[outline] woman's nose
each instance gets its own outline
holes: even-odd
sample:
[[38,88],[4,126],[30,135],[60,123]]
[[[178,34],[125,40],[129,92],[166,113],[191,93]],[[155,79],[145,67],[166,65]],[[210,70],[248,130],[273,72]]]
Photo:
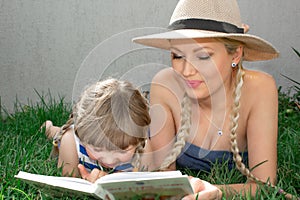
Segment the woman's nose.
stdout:
[[195,68],[192,64],[193,63],[191,63],[187,60],[185,60],[183,64],[182,75],[186,77],[193,75],[197,72]]

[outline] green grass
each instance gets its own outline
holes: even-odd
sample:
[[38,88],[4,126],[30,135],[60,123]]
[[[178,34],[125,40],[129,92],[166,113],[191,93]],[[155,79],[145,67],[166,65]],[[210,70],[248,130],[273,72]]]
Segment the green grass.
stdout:
[[[33,173],[52,175],[60,175],[60,171],[56,169],[56,161],[48,159],[51,148],[51,142],[47,141],[46,136],[39,129],[40,125],[47,119],[51,119],[55,125],[62,125],[67,119],[71,109],[71,105],[62,98],[58,100],[53,99],[50,94],[42,95],[38,94],[40,98],[40,102],[34,104],[29,102],[27,105],[15,104],[15,110],[14,114],[10,114],[4,109],[0,98],[0,143],[1,147],[0,158],[0,199],[26,199],[30,200],[37,199],[52,199],[41,192],[41,191],[14,178],[14,175],[21,170]],[[266,186],[261,186],[260,192],[254,196],[237,194],[230,199],[283,199],[285,197],[277,195],[277,189],[282,188],[287,192],[296,195],[300,193],[300,125],[300,112],[299,108],[295,102],[299,97],[300,93],[291,95],[279,91],[279,123],[278,158],[278,188],[270,188]],[[211,173],[202,173],[194,174],[186,170],[190,175],[198,176],[203,179],[215,184],[235,183],[246,180],[237,170],[229,171],[224,167],[214,167]],[[64,199],[73,199],[65,197]]]

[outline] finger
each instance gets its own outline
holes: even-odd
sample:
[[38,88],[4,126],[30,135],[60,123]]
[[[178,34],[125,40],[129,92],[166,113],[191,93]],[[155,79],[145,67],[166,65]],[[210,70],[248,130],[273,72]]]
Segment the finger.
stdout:
[[200,180],[203,182],[203,186],[204,186],[201,191],[200,190],[197,194],[199,200],[202,199],[216,199],[218,200],[222,198],[222,194],[221,190],[217,187],[211,184],[210,183],[203,180]]
[[96,169],[100,172],[99,173],[97,179],[98,179],[108,174],[108,173],[101,170]]
[[82,164],[78,164],[78,166],[79,172],[81,176],[83,179],[87,179],[87,178],[89,175],[90,174],[85,168]]
[[197,178],[190,176],[189,175],[189,180],[193,189],[194,192],[197,193],[195,192],[199,192],[203,190],[204,190],[205,186],[203,181],[202,181],[198,178]]
[[199,199],[197,200],[205,199],[209,200],[210,199],[221,199],[222,197],[222,193],[220,189],[213,185],[205,181],[198,179],[200,178],[189,177],[190,181],[195,193],[193,194],[188,195],[183,198],[185,200],[190,200]]
[[102,172],[101,174],[102,171],[98,169],[93,169],[87,178],[87,180],[94,183],[98,178],[100,175],[101,177]]
[[106,175],[107,175],[107,173],[103,171],[96,168],[92,170],[91,173],[87,176],[87,180],[94,183],[96,180]]
[[204,184],[199,178],[194,178],[196,177],[188,176],[189,180],[194,192],[196,193],[185,196],[182,200],[191,200],[198,199],[198,192],[199,192],[205,189],[205,185]]

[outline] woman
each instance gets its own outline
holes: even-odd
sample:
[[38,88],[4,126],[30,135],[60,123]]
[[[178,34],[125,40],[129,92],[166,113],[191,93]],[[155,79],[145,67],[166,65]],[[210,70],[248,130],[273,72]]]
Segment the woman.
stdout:
[[[229,195],[233,190],[237,192],[251,191],[255,195],[257,181],[266,182],[272,185],[276,183],[277,157],[277,116],[278,112],[277,89],[274,79],[269,75],[262,72],[244,69],[242,64],[242,60],[251,61],[272,59],[278,57],[278,52],[271,44],[256,36],[245,34],[241,21],[239,9],[236,0],[216,0],[212,1],[198,0],[180,0],[171,18],[168,32],[135,38],[134,42],[171,51],[172,68],[163,70],[156,75],[153,80],[150,93],[151,113],[150,138],[146,145],[147,151],[153,154],[153,168],[167,169],[186,168],[193,170],[211,171],[212,163],[227,161],[229,170],[234,168],[234,162],[239,170],[250,179],[247,183],[217,186]],[[248,169],[255,168],[250,172]]]

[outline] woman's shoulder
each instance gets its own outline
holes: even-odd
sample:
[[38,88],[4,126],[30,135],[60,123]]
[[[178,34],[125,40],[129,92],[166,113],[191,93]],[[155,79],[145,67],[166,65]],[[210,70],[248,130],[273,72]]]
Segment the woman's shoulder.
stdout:
[[245,70],[244,79],[244,83],[246,87],[247,88],[251,90],[251,89],[258,90],[263,90],[269,88],[273,88],[274,90],[274,86],[276,89],[276,83],[273,77],[269,74],[265,72],[261,71],[249,70]]
[[252,70],[245,70],[244,79],[243,91],[242,92],[244,97],[247,101],[251,101],[251,99],[255,102],[259,100],[259,99],[264,100],[269,100],[273,98],[277,98],[277,88],[276,83],[273,77],[269,74],[265,72]]
[[151,85],[151,87],[150,96],[152,92],[152,95],[156,94],[160,97],[165,100],[170,100],[170,98],[174,99],[174,98],[178,99],[182,99],[184,92],[179,82],[173,69],[171,68],[165,68],[157,73],[152,80]]
[[167,81],[171,79],[172,80],[174,76],[173,77],[174,70],[173,72],[172,68],[168,67],[169,68],[165,68],[156,73],[152,80],[152,82],[157,83],[167,82]]

